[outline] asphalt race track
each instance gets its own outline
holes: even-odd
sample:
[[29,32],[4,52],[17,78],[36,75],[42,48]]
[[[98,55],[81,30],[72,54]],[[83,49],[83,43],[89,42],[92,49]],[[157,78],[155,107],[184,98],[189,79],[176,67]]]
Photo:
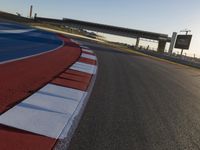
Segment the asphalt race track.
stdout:
[[81,42],[97,53],[99,68],[96,82],[91,96],[82,119],[70,145],[69,150],[184,150],[193,150],[200,149],[200,71],[192,68],[176,64],[166,62],[135,54],[131,54],[103,46],[98,45],[91,42]]

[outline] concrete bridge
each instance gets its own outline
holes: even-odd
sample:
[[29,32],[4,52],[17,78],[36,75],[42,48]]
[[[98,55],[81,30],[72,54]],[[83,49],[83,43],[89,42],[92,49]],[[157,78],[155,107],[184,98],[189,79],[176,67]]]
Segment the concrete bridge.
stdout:
[[167,42],[171,42],[171,38],[166,34],[150,32],[146,31],[132,29],[119,27],[108,25],[95,23],[83,21],[78,20],[70,19],[65,18],[61,20],[57,19],[45,18],[39,17],[35,17],[35,19],[36,21],[45,22],[56,24],[60,24],[75,28],[89,30],[94,31],[111,34],[116,35],[133,38],[136,38],[136,42],[135,46],[138,47],[139,45],[140,38],[151,39],[149,40],[154,40],[158,41],[158,47],[157,51],[161,53],[163,53]]

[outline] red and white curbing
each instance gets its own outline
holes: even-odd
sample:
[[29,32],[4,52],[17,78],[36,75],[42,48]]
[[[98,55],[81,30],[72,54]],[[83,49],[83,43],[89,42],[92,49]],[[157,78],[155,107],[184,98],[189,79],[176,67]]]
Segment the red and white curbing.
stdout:
[[82,53],[79,60],[49,83],[38,91],[23,101],[7,111],[0,116],[0,124],[18,129],[50,138],[57,139],[57,143],[54,148],[57,149],[63,149],[68,146],[69,142],[74,131],[78,123],[88,99],[91,92],[93,86],[97,71],[97,58],[92,51],[86,47],[82,48]]

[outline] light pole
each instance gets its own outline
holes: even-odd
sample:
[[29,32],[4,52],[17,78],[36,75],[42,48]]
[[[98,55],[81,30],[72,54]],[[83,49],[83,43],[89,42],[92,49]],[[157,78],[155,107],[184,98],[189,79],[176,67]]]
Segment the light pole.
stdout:
[[[188,29],[184,29],[184,30],[179,31],[181,32],[185,32],[186,34],[187,36],[189,32],[190,32],[192,31]],[[182,58],[183,50],[185,49],[182,49],[181,52],[181,56]]]
[[32,18],[33,5],[31,5],[30,8],[30,16],[28,17]]

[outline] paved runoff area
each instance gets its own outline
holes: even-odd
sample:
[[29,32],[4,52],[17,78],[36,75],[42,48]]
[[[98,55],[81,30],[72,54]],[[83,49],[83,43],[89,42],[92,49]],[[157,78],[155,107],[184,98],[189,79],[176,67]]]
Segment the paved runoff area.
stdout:
[[97,71],[97,58],[93,52],[93,51],[85,47],[80,47],[80,45],[73,41],[61,35],[56,34],[34,29],[24,26],[7,22],[0,22],[0,84],[0,93],[1,97],[0,106],[0,149],[7,150],[11,150],[15,149],[20,150],[49,150],[54,148],[58,148],[59,142],[65,139],[70,140],[69,133],[72,133],[75,129],[77,125],[88,99]]

